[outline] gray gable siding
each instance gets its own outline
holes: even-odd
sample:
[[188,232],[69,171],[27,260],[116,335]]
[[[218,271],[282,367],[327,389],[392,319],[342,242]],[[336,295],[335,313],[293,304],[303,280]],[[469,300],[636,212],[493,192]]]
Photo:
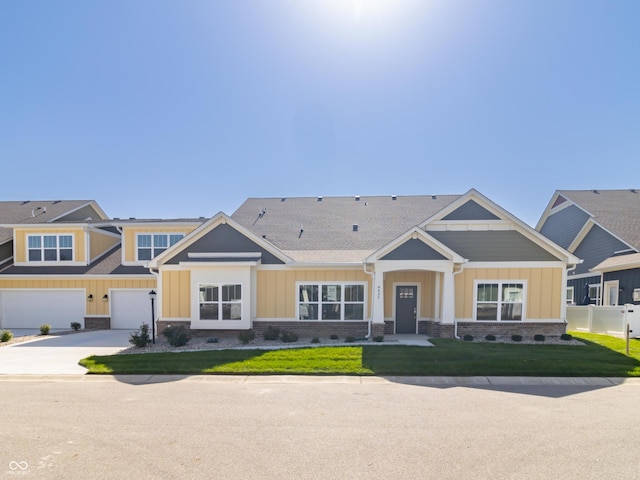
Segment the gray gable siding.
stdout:
[[11,257],[13,254],[13,243],[14,242],[10,241],[0,245],[0,262],[6,259]]
[[578,265],[574,274],[588,273],[590,269],[594,267],[607,258],[613,256],[615,251],[623,250],[629,248],[628,246],[610,234],[599,226],[595,225],[591,229],[580,244],[573,253],[579,258],[584,259],[583,263]]
[[590,217],[586,212],[574,205],[571,205],[553,214],[548,217],[540,230],[542,234],[563,248],[567,249]]
[[60,218],[56,222],[71,221],[83,221],[89,218],[93,220],[101,219],[101,217],[95,209],[90,205],[88,205]]
[[428,231],[429,234],[448,247],[470,261],[557,261],[558,259],[516,231]]
[[410,239],[380,259],[383,260],[446,260],[446,258],[438,252],[420,240],[416,239]]
[[461,206],[443,218],[443,220],[496,220],[500,218],[490,212],[473,200],[469,200]]
[[206,234],[201,238],[170,259],[166,264],[177,264],[182,261],[188,261],[188,253],[245,253],[262,252],[262,264],[281,264],[285,263],[227,224],[221,224]]

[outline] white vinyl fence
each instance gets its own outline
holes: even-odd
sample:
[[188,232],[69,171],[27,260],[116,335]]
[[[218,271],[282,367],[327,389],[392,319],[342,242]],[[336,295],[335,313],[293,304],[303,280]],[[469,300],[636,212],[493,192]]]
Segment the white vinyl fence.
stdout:
[[600,333],[617,336],[625,336],[627,323],[631,331],[630,337],[640,337],[640,305],[627,304],[619,306],[596,306],[592,305],[584,306],[567,306],[567,330],[585,331],[593,333]]

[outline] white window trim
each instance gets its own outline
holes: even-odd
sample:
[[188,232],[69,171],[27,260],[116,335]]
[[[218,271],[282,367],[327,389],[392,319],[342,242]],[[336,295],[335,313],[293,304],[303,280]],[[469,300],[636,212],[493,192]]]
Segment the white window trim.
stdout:
[[[568,306],[569,305],[575,305],[575,290],[574,286],[568,286],[566,290],[565,296],[565,300]],[[568,296],[569,292],[571,292],[571,293],[570,297]]]
[[[198,322],[240,322],[244,320],[243,311],[243,299],[245,292],[245,288],[243,284],[239,283],[198,283],[198,295],[199,297],[201,287],[218,287],[218,302],[205,302],[208,304],[218,304],[218,319],[202,319],[200,316],[200,312],[199,308],[201,303],[202,303],[198,297]],[[222,296],[222,287],[227,286],[235,286],[237,285],[241,286],[241,297],[239,300],[227,301],[223,301]],[[223,304],[236,304],[240,306],[240,319],[223,319]]]
[[[589,288],[589,297],[592,302],[595,302],[592,304],[599,305],[597,306],[602,305],[602,284],[600,283],[594,283],[592,284],[588,284]],[[597,296],[593,297],[591,295],[591,288],[595,288],[597,290],[598,294]]]
[[[56,263],[68,264],[73,263],[76,256],[75,251],[75,235],[72,233],[48,233],[46,234],[27,234],[26,247],[26,262],[32,265],[50,265]],[[45,260],[45,250],[54,250],[44,246],[44,236],[56,236],[56,260]],[[71,237],[71,247],[62,247],[66,250],[70,248],[72,258],[69,260],[60,260],[60,237]],[[40,245],[39,249],[29,247],[29,238],[40,237]],[[29,253],[33,250],[40,250],[41,256],[41,260],[30,260]]]
[[181,235],[181,239],[177,241],[180,241],[186,235],[182,232],[136,232],[135,249],[135,256],[136,262],[147,262],[151,260],[143,260],[139,259],[139,236],[152,236],[151,241],[152,243],[150,247],[141,247],[144,248],[151,248],[151,259],[158,255],[153,254],[155,248],[153,244],[153,237],[162,235],[167,237],[167,247],[163,251],[168,249],[172,247],[170,243],[170,235]]
[[[473,304],[472,306],[473,310],[473,321],[482,323],[489,322],[512,323],[521,323],[526,321],[528,286],[526,280],[516,279],[502,279],[498,280],[494,279],[474,279]],[[477,320],[477,292],[479,284],[494,284],[498,283],[498,290],[499,294],[497,316],[499,317],[501,313],[502,300],[500,297],[502,293],[502,284],[517,283],[523,285],[522,317],[521,320],[502,320],[499,318],[496,320]]]
[[[368,294],[367,287],[367,282],[357,281],[297,281],[295,288],[295,317],[298,322],[349,322],[366,321],[367,317]],[[321,308],[323,303],[321,299],[321,288],[325,285],[337,285],[341,286],[340,314],[340,319],[330,320],[321,320]],[[299,297],[300,287],[304,285],[309,285],[318,286],[319,290],[318,311],[319,315],[319,319],[310,319],[300,320],[300,302]],[[344,302],[344,286],[363,286],[363,302]],[[344,308],[346,304],[358,304],[363,303],[363,320],[348,320],[344,318]],[[336,302],[325,302],[328,303],[338,303]]]

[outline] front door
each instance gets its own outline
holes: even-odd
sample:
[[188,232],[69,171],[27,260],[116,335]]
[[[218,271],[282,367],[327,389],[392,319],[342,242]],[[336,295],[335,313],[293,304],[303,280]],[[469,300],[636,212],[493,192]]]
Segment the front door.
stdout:
[[604,288],[603,305],[613,306],[617,306],[618,304],[619,280],[615,280],[613,281],[608,281],[604,283]]
[[396,286],[396,334],[402,334],[407,333],[412,334],[416,334],[417,298],[417,286]]

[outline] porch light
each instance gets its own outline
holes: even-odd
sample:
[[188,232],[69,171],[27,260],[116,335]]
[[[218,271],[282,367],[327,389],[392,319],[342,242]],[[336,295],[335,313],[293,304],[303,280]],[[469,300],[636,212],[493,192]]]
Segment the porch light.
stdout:
[[89,302],[93,302],[93,295],[91,294],[89,294],[87,298],[88,303]]
[[108,294],[105,294],[102,298],[103,302],[108,302],[109,299]]
[[151,313],[152,323],[151,321],[152,327],[152,343],[155,344],[155,309],[154,305],[156,297],[157,297],[157,293],[152,289],[148,294],[151,301]]

